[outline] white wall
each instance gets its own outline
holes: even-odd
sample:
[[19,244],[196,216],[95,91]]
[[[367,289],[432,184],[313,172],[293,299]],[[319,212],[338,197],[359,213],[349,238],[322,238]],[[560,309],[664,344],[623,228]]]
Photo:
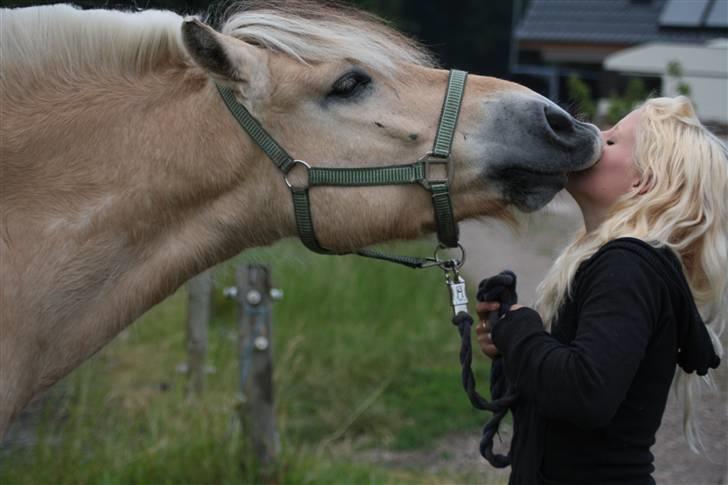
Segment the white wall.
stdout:
[[[699,117],[704,121],[718,122],[728,124],[728,78],[710,78],[694,76],[684,76],[682,81],[690,86],[690,97],[694,104]],[[679,94],[677,90],[677,83],[674,78],[663,76],[663,96],[675,96]]]

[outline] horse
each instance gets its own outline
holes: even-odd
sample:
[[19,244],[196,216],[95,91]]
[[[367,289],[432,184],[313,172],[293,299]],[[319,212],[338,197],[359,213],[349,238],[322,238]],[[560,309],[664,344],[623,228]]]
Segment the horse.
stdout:
[[[352,8],[327,6],[310,0],[243,2],[227,13],[216,30],[201,19],[164,11],[80,10],[68,4],[4,10],[0,16],[0,264],[0,436],[13,416],[35,395],[59,380],[104,346],[123,329],[197,273],[250,248],[296,235],[294,213],[285,179],[230,115],[216,88],[224,85],[294,157],[319,167],[364,167],[415,161],[432,145],[448,75],[422,47],[375,17]],[[554,103],[523,86],[501,79],[472,75],[468,78],[452,150],[452,200],[455,220],[484,216],[507,217],[512,207],[531,212],[546,204],[563,186],[568,172],[586,169],[598,161],[602,144],[597,128],[576,120]],[[344,252],[388,240],[417,238],[434,230],[430,194],[417,185],[320,189],[310,193],[317,238],[329,250]]]

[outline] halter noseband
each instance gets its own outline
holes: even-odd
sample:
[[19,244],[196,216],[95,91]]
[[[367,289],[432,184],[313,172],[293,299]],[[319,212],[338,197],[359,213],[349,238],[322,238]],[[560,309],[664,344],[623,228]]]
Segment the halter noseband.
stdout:
[[[305,161],[292,158],[265,130],[243,105],[237,102],[232,90],[217,84],[217,88],[227,107],[241,126],[251,138],[282,172],[286,183],[291,190],[298,234],[304,245],[314,252],[325,254],[339,254],[322,247],[316,238],[312,219],[308,192],[310,187],[323,186],[376,186],[413,184],[418,183],[431,192],[440,248],[462,248],[458,243],[458,227],[455,222],[449,190],[453,174],[453,166],[450,160],[451,149],[467,79],[467,71],[451,70],[438,128],[432,151],[411,164],[358,168],[326,168],[312,167]],[[390,256],[371,249],[363,249],[355,253],[362,256],[394,262],[411,267],[419,268],[443,264],[435,252],[435,258],[421,258],[402,256]],[[308,177],[307,183],[300,186],[292,184],[288,178],[289,172],[298,165],[306,169]],[[429,168],[434,165],[445,166],[446,177],[433,177]]]

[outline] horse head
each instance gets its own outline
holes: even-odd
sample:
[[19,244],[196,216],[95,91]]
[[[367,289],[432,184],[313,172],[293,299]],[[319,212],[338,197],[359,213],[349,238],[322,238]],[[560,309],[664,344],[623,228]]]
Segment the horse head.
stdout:
[[[414,43],[367,17],[349,11],[345,22],[335,17],[338,12],[320,9],[286,17],[271,11],[242,12],[229,18],[220,33],[196,19],[188,19],[182,26],[182,39],[193,62],[217,83],[231,88],[236,97],[292,156],[313,166],[358,168],[414,162],[432,149],[449,73],[434,67],[430,57]],[[543,208],[564,186],[568,172],[586,169],[595,163],[601,153],[601,140],[596,126],[578,121],[553,102],[520,85],[497,78],[471,75],[468,80],[452,150],[454,169],[452,196],[456,219],[486,215],[502,215],[509,204],[525,212]],[[317,234],[327,248],[347,250],[388,239],[417,237],[435,227],[429,194],[417,185],[392,187],[320,188],[312,191],[312,211]],[[292,208],[286,225],[293,229]]]

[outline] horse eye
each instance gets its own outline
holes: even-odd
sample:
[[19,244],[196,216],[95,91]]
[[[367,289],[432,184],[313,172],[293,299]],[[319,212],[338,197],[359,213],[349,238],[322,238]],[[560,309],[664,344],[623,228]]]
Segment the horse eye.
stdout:
[[333,85],[328,95],[330,97],[349,98],[361,92],[364,88],[370,84],[372,80],[366,73],[359,71],[352,71],[340,77]]

